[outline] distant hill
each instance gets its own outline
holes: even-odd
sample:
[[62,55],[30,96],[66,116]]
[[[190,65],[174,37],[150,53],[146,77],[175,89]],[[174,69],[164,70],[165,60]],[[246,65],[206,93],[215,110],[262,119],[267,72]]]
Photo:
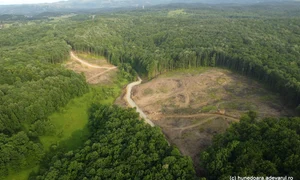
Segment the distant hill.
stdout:
[[257,3],[274,2],[285,2],[289,0],[173,0],[170,2],[175,3],[197,3],[214,4],[224,4],[222,3],[231,4],[253,4]]
[[46,12],[66,12],[71,11],[71,12],[79,10],[90,9],[110,9],[127,7],[136,8],[140,8],[147,7],[160,4],[181,3],[193,3],[216,4],[228,3],[233,4],[250,4],[270,2],[288,2],[291,0],[71,0],[67,1],[64,1],[53,3],[36,4],[28,5],[4,5],[0,6],[0,14],[15,14],[32,15],[41,13]]

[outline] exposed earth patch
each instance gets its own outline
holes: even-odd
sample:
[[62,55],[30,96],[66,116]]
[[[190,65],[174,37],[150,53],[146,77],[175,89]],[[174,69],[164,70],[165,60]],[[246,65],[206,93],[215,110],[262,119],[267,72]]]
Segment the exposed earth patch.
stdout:
[[231,123],[238,122],[241,115],[251,110],[257,112],[261,118],[267,115],[277,117],[291,115],[292,112],[284,106],[278,95],[274,94],[267,90],[260,84],[253,80],[226,70],[217,68],[206,68],[200,72],[184,73],[179,71],[168,73],[138,86],[133,88],[132,98],[136,103],[155,124],[161,127],[168,140],[179,148],[183,155],[189,155],[197,164],[200,151],[203,150],[211,144],[212,137],[216,134],[224,132],[228,128]]

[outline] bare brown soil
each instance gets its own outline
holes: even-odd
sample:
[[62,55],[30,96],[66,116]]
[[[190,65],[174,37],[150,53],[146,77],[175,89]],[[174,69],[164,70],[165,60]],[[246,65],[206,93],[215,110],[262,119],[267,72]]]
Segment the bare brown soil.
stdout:
[[[118,71],[116,67],[110,64],[105,60],[96,60],[94,61],[98,63],[91,63],[89,67],[89,63],[90,61],[80,59],[79,57],[75,58],[71,56],[70,60],[65,64],[66,68],[67,68],[74,71],[78,73],[83,73],[86,78],[87,82],[90,84],[109,84],[113,82],[112,80],[115,76],[117,72]],[[84,64],[76,59],[79,59],[85,63],[86,64]],[[100,66],[99,62],[102,62]]]
[[260,117],[288,115],[291,113],[284,106],[277,95],[269,92],[260,84],[252,80],[223,69],[212,68],[200,73],[184,73],[165,75],[157,78],[134,88],[132,98],[136,103],[155,124],[161,127],[168,140],[179,148],[183,155],[191,156],[197,168],[199,160],[199,153],[211,144],[212,138],[215,134],[222,133],[228,128],[231,123],[238,122],[241,115],[251,110],[258,112]]

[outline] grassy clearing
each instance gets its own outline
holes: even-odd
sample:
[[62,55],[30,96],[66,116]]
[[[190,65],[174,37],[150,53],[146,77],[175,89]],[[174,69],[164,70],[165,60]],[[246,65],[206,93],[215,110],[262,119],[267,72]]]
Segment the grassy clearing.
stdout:
[[[48,150],[51,145],[62,145],[61,142],[63,142],[64,148],[68,149],[72,149],[78,147],[86,138],[89,134],[88,130],[86,126],[88,122],[88,109],[91,103],[95,103],[108,104],[112,104],[117,96],[120,94],[122,87],[128,82],[123,80],[113,85],[101,86],[95,85],[90,87],[90,92],[86,94],[81,97],[71,100],[65,108],[61,109],[61,111],[53,114],[49,117],[50,121],[55,125],[57,131],[55,136],[47,136],[39,137],[46,150]],[[71,137],[72,141],[68,141]]]
[[21,180],[25,179],[24,180],[29,178],[29,174],[34,171],[35,172],[37,172],[39,168],[39,166],[38,166],[28,169],[16,172],[12,172],[8,174],[11,174],[4,179],[5,180]]
[[[55,135],[49,136],[41,136],[40,140],[43,145],[46,152],[50,150],[50,146],[63,148],[67,150],[71,150],[76,148],[82,145],[86,140],[89,135],[89,132],[87,127],[88,119],[88,109],[92,103],[113,104],[114,100],[119,96],[123,88],[128,82],[127,80],[119,76],[119,77],[115,76],[113,80],[115,82],[110,85],[91,85],[88,93],[80,97],[72,99],[65,107],[60,109],[60,112],[57,112],[51,115],[49,118],[52,123],[56,127],[56,131]],[[27,180],[31,172],[38,170],[39,166],[31,168],[22,170],[18,172],[11,172],[9,176],[4,180]]]
[[[46,150],[48,150],[49,149],[51,145],[57,144],[58,145],[60,141],[66,140],[72,136],[73,132],[83,129],[86,125],[88,121],[88,116],[87,112],[89,100],[89,95],[91,92],[79,98],[76,98],[70,101],[68,105],[63,109],[60,112],[52,114],[49,118],[52,123],[56,128],[56,134],[53,136],[44,136],[40,137],[40,140]],[[81,142],[79,142],[81,138],[79,137],[76,141],[70,144],[66,144],[66,146],[71,147],[73,143],[74,144],[78,144]],[[83,138],[87,135],[88,135],[88,132],[83,132],[82,134]]]
[[79,58],[84,59],[84,60],[90,62],[88,63],[96,64],[101,66],[102,65],[108,65],[107,60],[104,56],[102,56],[94,54],[83,52],[76,52],[76,54]]
[[167,16],[170,17],[172,17],[182,15],[186,15],[187,13],[183,10],[185,9],[177,9],[179,10],[175,10],[169,11]]
[[205,113],[213,111],[213,112],[216,111],[217,111],[217,107],[212,105],[210,105],[202,107],[201,112]]

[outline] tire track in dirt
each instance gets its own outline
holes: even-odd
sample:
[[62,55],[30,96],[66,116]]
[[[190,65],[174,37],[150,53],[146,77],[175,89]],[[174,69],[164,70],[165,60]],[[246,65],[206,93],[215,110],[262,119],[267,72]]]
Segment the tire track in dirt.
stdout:
[[109,66],[111,67],[104,66],[100,66],[86,62],[85,60],[81,59],[75,55],[75,54],[72,50],[70,53],[71,58],[76,61],[80,63],[85,66],[92,68],[99,69],[106,69],[106,70],[95,75],[87,79],[87,82],[89,82],[94,79],[112,70],[117,69],[117,67],[115,66]]
[[106,70],[105,71],[95,75],[96,76],[91,77],[88,79],[87,80],[88,82],[106,73],[114,69],[117,69],[117,67],[114,67],[110,68]]
[[183,127],[165,126],[160,126],[163,128],[169,128],[175,130],[180,130],[179,135],[179,137],[182,137],[182,132],[189,129],[199,126],[206,123],[211,120],[215,118],[220,117],[227,119],[228,119],[235,122],[239,122],[239,119],[235,117],[227,115],[224,114],[224,115],[216,113],[198,113],[200,114],[186,115],[159,115],[163,118],[189,118],[206,117],[206,116],[209,117],[205,119],[198,123],[188,126]]
[[182,136],[182,132],[189,129],[202,125],[206,123],[215,118],[214,116],[212,117],[210,117],[200,122],[193,125],[188,126],[181,128],[174,128],[172,129],[176,129],[180,130],[179,135],[180,139]]
[[70,54],[71,58],[79,62],[84,65],[92,68],[103,69],[109,69],[113,68],[114,69],[118,67],[110,67],[100,66],[93,64],[91,64],[82,59],[81,59],[75,55],[73,51],[71,51]]

